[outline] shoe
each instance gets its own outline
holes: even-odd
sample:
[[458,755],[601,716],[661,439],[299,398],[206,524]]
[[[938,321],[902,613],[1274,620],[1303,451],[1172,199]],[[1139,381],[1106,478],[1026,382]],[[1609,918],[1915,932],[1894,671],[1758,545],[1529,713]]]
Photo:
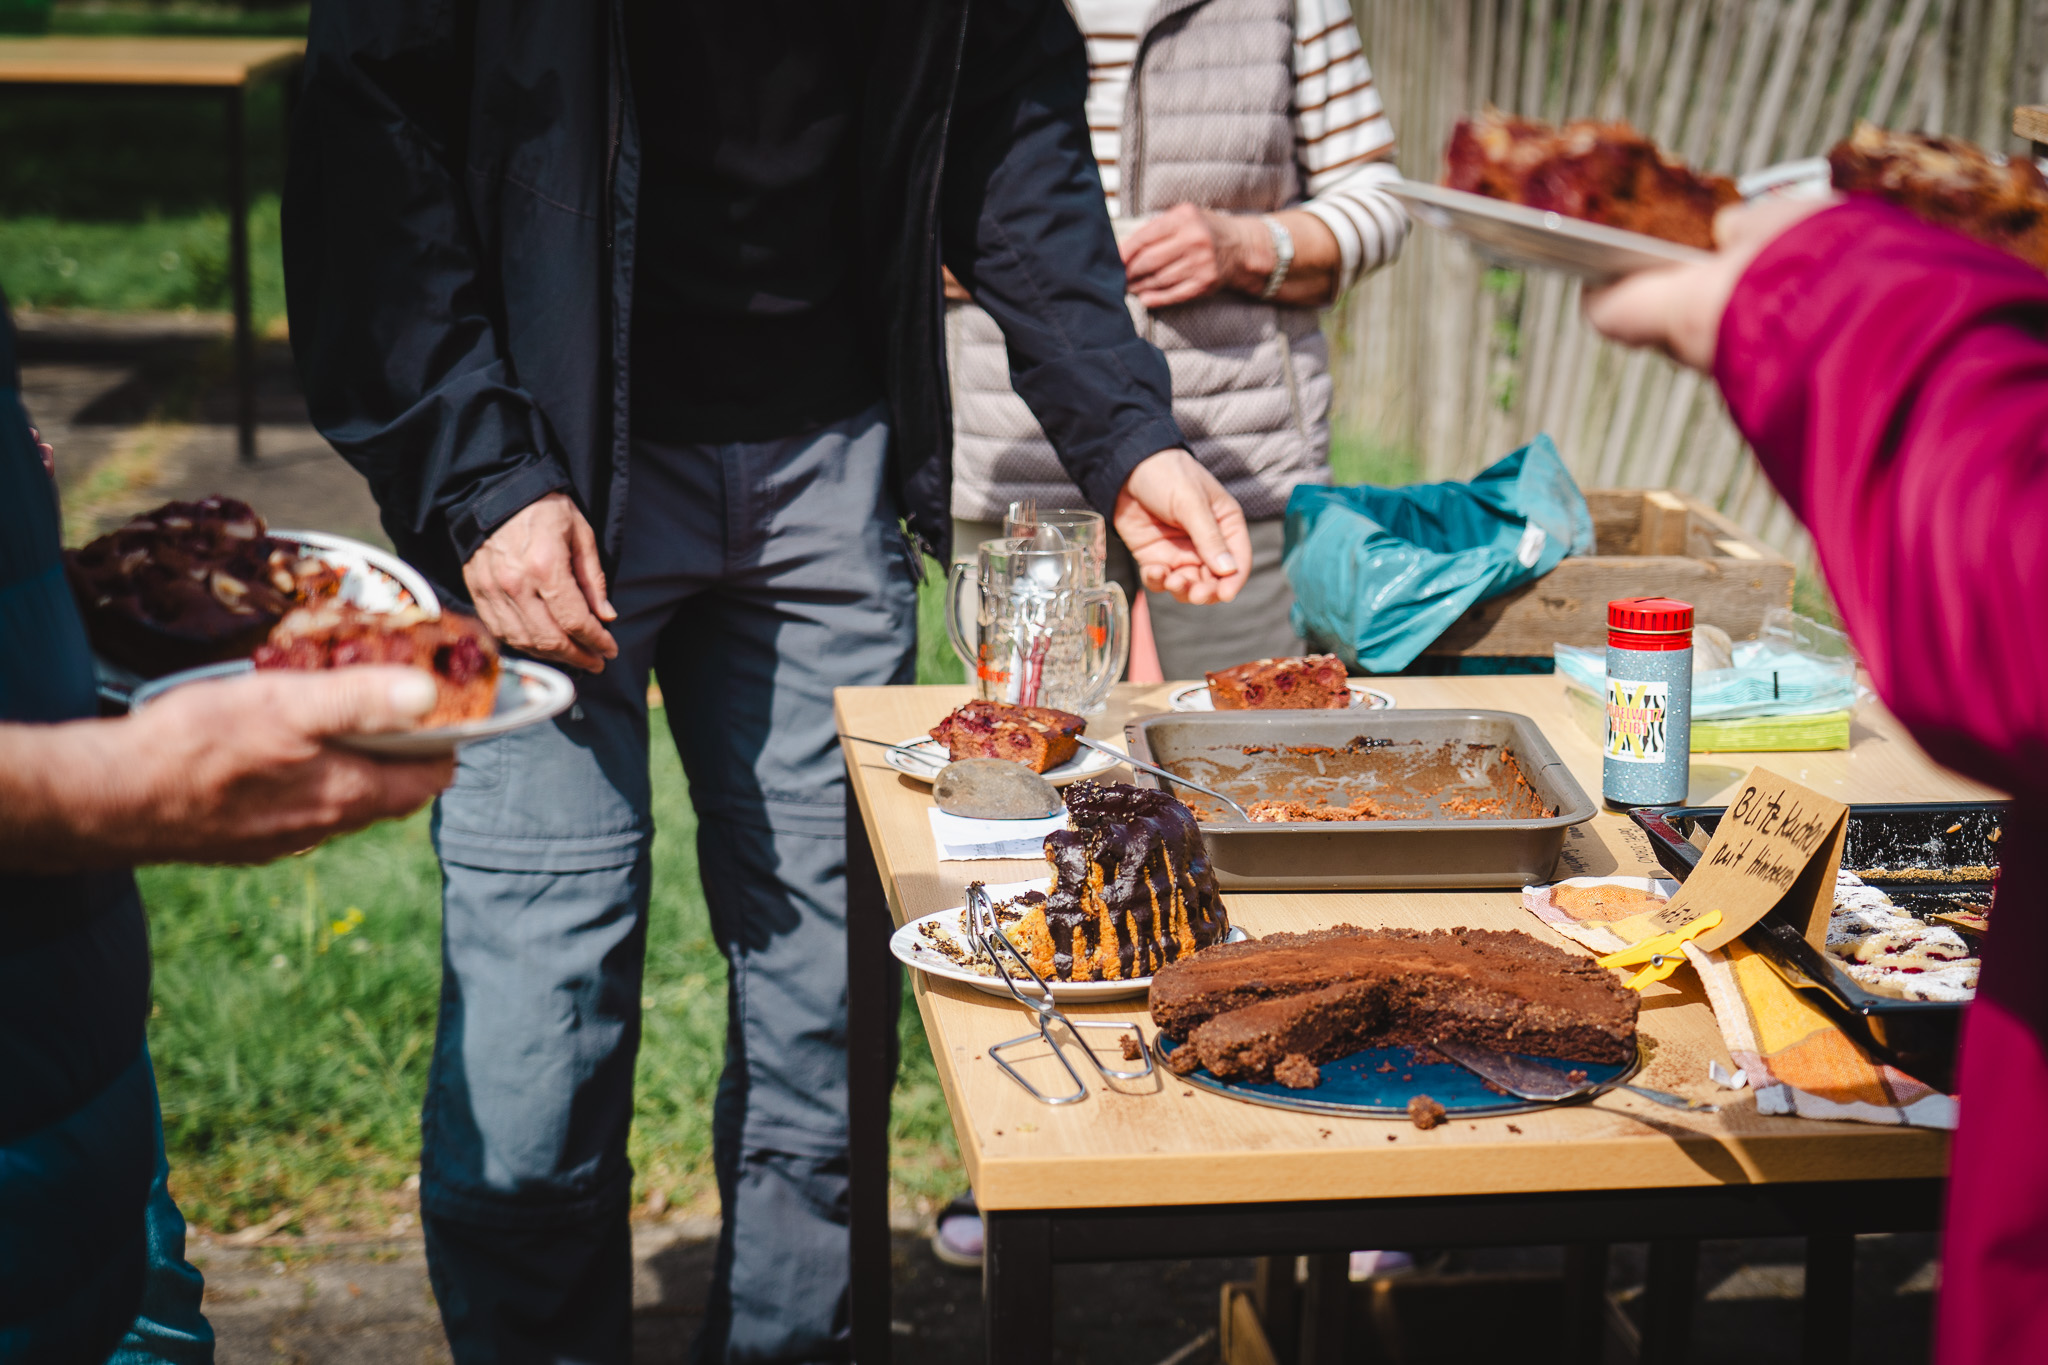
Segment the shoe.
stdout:
[[952,1200],[939,1214],[934,1223],[929,1239],[933,1254],[942,1263],[956,1268],[978,1270],[982,1267],[984,1256],[984,1230],[981,1216],[971,1191]]
[[1349,1259],[1349,1280],[1357,1282],[1409,1273],[1415,1269],[1415,1260],[1411,1253],[1395,1250],[1365,1250],[1351,1252]]

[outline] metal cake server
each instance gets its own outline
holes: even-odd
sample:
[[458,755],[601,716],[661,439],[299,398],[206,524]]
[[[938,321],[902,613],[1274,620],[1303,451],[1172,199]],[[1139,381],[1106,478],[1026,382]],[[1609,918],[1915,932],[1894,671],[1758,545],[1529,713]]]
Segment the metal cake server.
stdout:
[[[1154,1057],[1141,1028],[1134,1022],[1072,1020],[1056,1007],[1051,990],[1000,925],[984,884],[975,881],[966,888],[966,904],[962,918],[971,942],[988,959],[1015,999],[1036,1017],[1036,1031],[989,1046],[986,1050],[992,1060],[1035,1099],[1049,1105],[1065,1105],[1087,1099],[1088,1088],[1052,1028],[1061,1026],[1104,1079],[1139,1081],[1154,1073]],[[1043,1093],[1002,1055],[1006,1049],[1042,1039],[1074,1083],[1074,1091],[1056,1096]],[[1117,1030],[1134,1041],[1144,1066],[1135,1072],[1108,1068],[1079,1032],[1083,1029]],[[1036,998],[1026,993],[1023,982],[1036,989]]]
[[[1564,1070],[1529,1059],[1463,1043],[1435,1040],[1433,1049],[1516,1097],[1537,1102],[1561,1101],[1603,1089],[1602,1084],[1588,1080],[1574,1081]],[[1717,1113],[1719,1106],[1697,1103],[1680,1096],[1624,1082],[1614,1086],[1666,1106],[1698,1113]]]
[[1232,799],[1218,791],[1180,776],[1160,767],[1140,761],[1122,751],[1077,734],[1076,739],[1080,745],[1110,756],[1134,769],[1148,773],[1203,794],[1222,802],[1248,823],[1253,823],[1252,818],[1247,810]]

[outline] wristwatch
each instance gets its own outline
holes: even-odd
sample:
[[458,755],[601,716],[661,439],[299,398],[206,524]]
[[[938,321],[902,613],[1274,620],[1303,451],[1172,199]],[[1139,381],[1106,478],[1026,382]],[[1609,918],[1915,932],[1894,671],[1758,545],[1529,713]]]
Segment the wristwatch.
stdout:
[[1294,258],[1294,245],[1291,232],[1273,216],[1262,215],[1261,220],[1270,233],[1276,258],[1276,263],[1259,297],[1263,300],[1272,299],[1283,286]]

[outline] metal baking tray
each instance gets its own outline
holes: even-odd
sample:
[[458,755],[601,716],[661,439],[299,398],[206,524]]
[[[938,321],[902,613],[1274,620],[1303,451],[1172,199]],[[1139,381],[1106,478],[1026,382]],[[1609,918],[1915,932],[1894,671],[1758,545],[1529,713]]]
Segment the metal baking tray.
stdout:
[[[1530,717],[1514,713],[1473,710],[1327,711],[1294,710],[1164,714],[1133,722],[1124,729],[1133,756],[1217,788],[1240,801],[1298,798],[1337,789],[1379,791],[1421,813],[1417,818],[1331,822],[1248,823],[1196,793],[1174,789],[1196,812],[1218,884],[1225,889],[1280,890],[1517,887],[1545,880],[1553,871],[1568,827],[1592,819],[1597,810]],[[1447,813],[1444,802],[1512,791],[1500,780],[1509,753],[1529,783],[1521,813],[1500,816]],[[1284,749],[1310,746],[1349,751],[1318,760],[1314,755],[1246,754],[1246,748]],[[1165,785],[1141,773],[1141,783]]]
[[[1922,917],[1990,899],[1997,862],[1999,833],[2010,809],[2008,802],[1979,802],[1851,804],[1842,866],[1886,893],[1902,911]],[[1956,1044],[1965,1002],[1907,1000],[1869,992],[1841,969],[1836,960],[1807,942],[1801,929],[1775,909],[1743,936],[1743,940],[1837,1024],[1883,1060],[1943,1091],[1952,1088]],[[1632,810],[1631,817],[1647,833],[1661,865],[1682,882],[1696,864],[1726,807],[1667,807]]]

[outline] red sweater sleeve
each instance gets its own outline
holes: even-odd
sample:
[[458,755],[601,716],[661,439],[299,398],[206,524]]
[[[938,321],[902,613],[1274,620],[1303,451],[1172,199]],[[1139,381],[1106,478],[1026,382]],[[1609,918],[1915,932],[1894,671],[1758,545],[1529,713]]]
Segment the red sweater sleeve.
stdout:
[[1859,199],[1804,220],[1767,248],[1742,276],[1722,320],[1715,370],[1732,412],[1778,488],[1809,528],[1847,626],[1885,701],[1940,762],[2021,796],[2048,793],[2048,276],[2007,255],[1875,201]]

